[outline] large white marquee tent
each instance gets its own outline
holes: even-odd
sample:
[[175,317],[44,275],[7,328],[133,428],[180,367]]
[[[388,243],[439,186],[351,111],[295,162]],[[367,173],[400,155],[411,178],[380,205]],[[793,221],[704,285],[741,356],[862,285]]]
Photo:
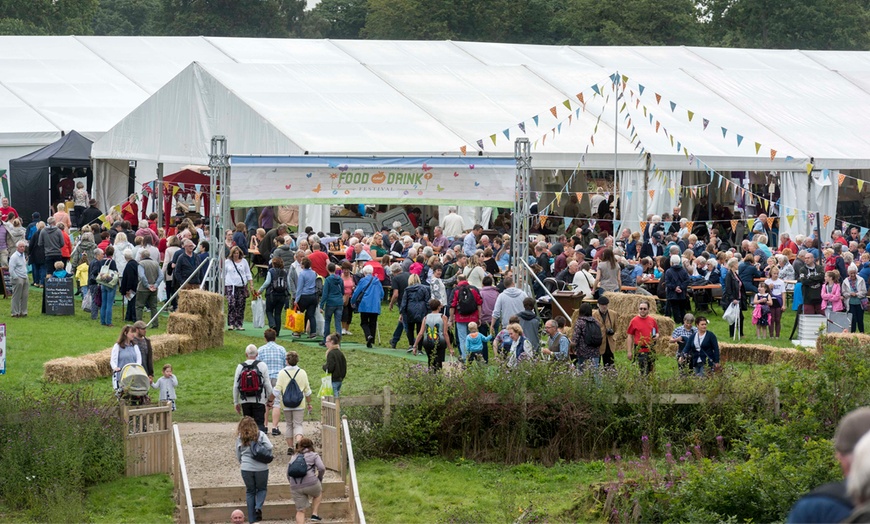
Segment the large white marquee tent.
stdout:
[[[826,184],[840,170],[861,178],[870,167],[870,138],[863,133],[864,115],[870,113],[870,53],[699,48],[538,46],[460,42],[362,41],[138,37],[0,37],[0,105],[6,117],[0,123],[0,170],[10,160],[59,138],[61,130],[75,129],[96,140],[98,194],[104,204],[124,197],[127,160],[138,160],[142,178],[151,179],[156,162],[174,165],[206,163],[211,135],[227,135],[230,154],[317,155],[457,155],[464,145],[469,155],[512,156],[514,138],[525,135],[537,143],[532,153],[543,193],[559,190],[574,169],[620,170],[624,190],[638,191],[646,163],[640,151],[649,152],[658,175],[650,188],[680,183],[685,172],[694,172],[702,183],[709,171],[776,171],[784,182],[782,204],[833,215],[837,192],[807,185],[806,164],[813,158],[814,176]],[[627,224],[647,210],[669,210],[676,198],[662,189],[652,198],[624,198],[632,207],[622,209]],[[626,77],[626,96],[616,103],[609,79],[616,72]],[[835,194],[821,205],[815,197],[820,190]],[[807,221],[799,219],[790,229],[807,231]]]

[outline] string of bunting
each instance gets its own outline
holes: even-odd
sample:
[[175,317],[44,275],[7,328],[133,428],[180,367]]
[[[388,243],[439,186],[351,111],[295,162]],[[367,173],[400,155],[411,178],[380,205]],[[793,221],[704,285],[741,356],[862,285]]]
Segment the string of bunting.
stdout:
[[[533,142],[533,147],[537,148],[538,143],[545,144],[548,134],[554,139],[557,134],[561,134],[562,126],[567,122],[569,128],[576,117],[579,121],[580,111],[586,112],[588,92],[592,92],[591,100],[595,100],[598,96],[603,98],[605,107],[610,97],[603,94],[606,82],[599,86],[597,83],[575,94],[576,101],[572,103],[572,98],[567,98],[559,104],[550,107],[548,111],[539,113],[499,132],[489,134],[488,139],[492,142],[493,146],[497,145],[500,136],[504,134],[504,139],[511,141],[511,133],[514,128],[518,129],[523,135],[528,135],[527,130],[530,121],[534,123],[535,128],[539,127],[541,114],[549,113],[558,120],[556,126],[546,131]],[[483,152],[487,142],[485,138],[480,138],[475,141],[478,148]],[[468,145],[462,145],[459,149],[462,155],[467,155]],[[559,114],[564,114],[565,109],[560,110],[561,106],[567,109],[567,116],[559,120]],[[592,145],[594,145],[594,132],[591,138]],[[595,127],[597,132],[600,115]],[[585,152],[588,153],[588,145]]]
[[[688,148],[684,146],[680,140],[675,140],[674,134],[670,134],[662,127],[663,132],[669,137],[672,146],[678,152],[682,151],[691,164],[695,164],[698,169],[702,167],[710,175],[711,182],[707,186],[712,185],[714,180],[718,180],[718,187],[721,188],[724,182],[726,191],[732,190],[735,197],[747,198],[751,205],[754,198],[768,212],[775,207],[782,207],[784,212],[779,214],[785,216],[790,226],[798,215],[804,220],[814,221],[817,213],[804,209],[780,205],[731,181],[730,177],[725,176],[712,168],[705,162],[689,152]],[[656,176],[665,181],[667,180],[663,173],[653,163],[652,167]],[[822,218],[823,227],[827,227],[833,217],[823,213]],[[840,173],[838,177],[838,184],[841,186],[847,175]],[[861,231],[862,239],[867,228],[859,225],[851,224]],[[826,179],[831,175],[830,170],[825,169],[822,174]],[[863,189],[864,181],[857,179],[859,191]],[[648,125],[652,126],[654,116],[651,111]],[[775,158],[776,150],[771,149],[771,161]],[[656,133],[660,128],[659,121],[655,121]],[[808,163],[808,174],[812,171],[812,165]],[[626,117],[630,120],[631,111],[628,111]],[[660,95],[656,94],[657,103],[660,100]],[[671,107],[676,107],[676,103],[670,102]],[[723,127],[723,136],[728,132]],[[645,105],[643,110],[647,115],[647,109]],[[634,99],[633,90],[630,97]],[[705,129],[708,122],[705,118]],[[641,86],[637,89],[642,92]],[[668,189],[673,192],[673,187]],[[642,153],[646,151],[642,147]],[[740,141],[744,140],[741,135]]]

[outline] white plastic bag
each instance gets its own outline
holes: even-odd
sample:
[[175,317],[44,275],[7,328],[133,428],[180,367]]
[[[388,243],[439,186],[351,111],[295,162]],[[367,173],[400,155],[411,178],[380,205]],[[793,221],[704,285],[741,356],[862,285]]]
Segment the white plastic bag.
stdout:
[[252,312],[253,316],[253,322],[254,328],[263,328],[265,325],[265,310],[266,308],[264,299],[260,298],[251,301]]
[[315,309],[315,313],[316,333],[321,334],[324,332],[324,326],[325,320],[324,316],[319,307]]
[[167,295],[165,282],[161,282],[159,286],[158,285],[157,293],[158,301],[161,302],[165,302],[167,298]]
[[723,319],[727,321],[729,325],[734,325],[738,321],[740,314],[739,304],[735,304],[732,302],[727,309],[723,315]]
[[93,305],[93,298],[90,292],[85,291],[82,301],[81,307],[83,311],[90,312]]

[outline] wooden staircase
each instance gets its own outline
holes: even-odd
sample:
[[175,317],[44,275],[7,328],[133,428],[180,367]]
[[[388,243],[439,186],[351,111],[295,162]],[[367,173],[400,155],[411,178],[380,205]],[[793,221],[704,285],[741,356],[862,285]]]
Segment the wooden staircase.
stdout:
[[[233,509],[241,509],[247,515],[244,486],[225,486],[223,487],[203,487],[190,489],[195,521],[199,523],[209,523],[228,522]],[[339,480],[323,480],[323,497],[318,514],[328,523],[338,523],[351,522],[349,501],[347,496],[345,483]],[[268,493],[263,509],[263,521],[274,521],[289,522],[295,519],[296,510],[292,498],[289,484],[277,484],[268,486]],[[306,518],[310,517],[310,508],[306,512]]]

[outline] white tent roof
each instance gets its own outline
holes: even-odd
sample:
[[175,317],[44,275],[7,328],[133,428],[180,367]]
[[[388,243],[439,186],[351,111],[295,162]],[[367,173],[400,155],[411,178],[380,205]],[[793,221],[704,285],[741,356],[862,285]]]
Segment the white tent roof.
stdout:
[[[96,157],[204,163],[210,134],[227,134],[231,153],[410,154],[454,154],[463,143],[475,154],[483,141],[483,154],[512,155],[511,140],[522,134],[517,124],[524,122],[529,138],[540,141],[533,152],[536,167],[569,168],[584,160],[587,167],[611,168],[615,126],[621,168],[643,167],[623,111],[614,123],[612,98],[591,141],[602,99],[591,100],[591,84],[609,87],[608,76],[616,71],[629,77],[628,88],[682,146],[678,153],[663,132],[656,133],[633,98],[625,99],[637,136],[662,169],[689,169],[684,149],[720,169],[799,169],[809,156],[822,168],[870,168],[869,140],[862,135],[864,115],[870,113],[870,52],[729,49],[682,47],[576,47],[437,41],[352,41],[178,37],[61,37],[0,36],[0,108],[5,116],[0,125],[0,146],[40,145],[56,139],[62,130],[75,129],[94,139],[112,131],[95,145]],[[586,92],[586,109],[568,123],[564,99],[577,109],[576,93]],[[183,103],[171,100],[170,91],[197,87]],[[706,131],[701,127],[704,117],[711,122]],[[698,115],[690,123],[685,110]],[[549,107],[557,107],[558,117],[551,116]],[[737,133],[746,140],[737,147]],[[637,84],[647,87],[639,96]],[[0,150],[0,169],[6,156]],[[756,155],[754,142],[763,144]],[[778,151],[771,163],[770,149]]]

